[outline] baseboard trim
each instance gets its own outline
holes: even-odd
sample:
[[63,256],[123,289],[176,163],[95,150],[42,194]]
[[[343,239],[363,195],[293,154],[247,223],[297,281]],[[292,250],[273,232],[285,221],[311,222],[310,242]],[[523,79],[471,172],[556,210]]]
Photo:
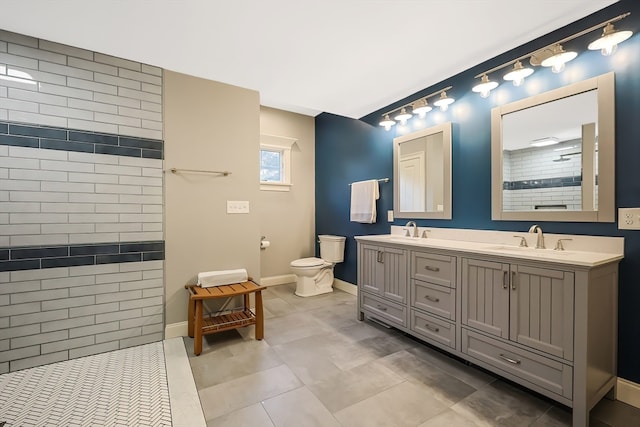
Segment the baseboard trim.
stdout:
[[288,274],[286,275],[272,276],[268,277],[264,277],[260,278],[260,285],[268,287],[271,286],[275,286],[290,283],[296,282],[296,276],[293,274]]
[[182,322],[179,322],[171,324],[166,325],[165,330],[165,340],[172,338],[186,336],[188,335],[188,324],[187,320]]
[[640,384],[635,383],[618,377],[617,382],[617,394],[616,398],[618,400],[635,407],[640,409]]
[[339,289],[352,295],[357,296],[357,286],[349,282],[344,281],[340,279],[334,279],[334,283],[333,284],[334,288]]

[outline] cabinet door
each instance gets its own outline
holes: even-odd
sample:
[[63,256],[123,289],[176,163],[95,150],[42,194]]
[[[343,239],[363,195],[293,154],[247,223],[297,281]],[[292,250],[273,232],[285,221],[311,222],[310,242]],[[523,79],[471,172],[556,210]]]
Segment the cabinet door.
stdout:
[[407,273],[407,256],[405,250],[392,248],[384,248],[383,265],[384,263],[383,284],[383,296],[391,300],[402,303],[407,301],[408,278]]
[[468,326],[493,335],[509,339],[509,289],[508,284],[509,264],[464,258],[462,262],[462,323]]
[[574,276],[572,272],[561,271],[517,265],[512,265],[511,275],[510,322],[510,340],[515,341],[522,344],[568,360],[573,360],[573,328]]
[[359,263],[359,270],[360,274],[359,281],[359,285],[361,289],[378,295],[383,295],[384,277],[384,248],[375,246],[360,244]]

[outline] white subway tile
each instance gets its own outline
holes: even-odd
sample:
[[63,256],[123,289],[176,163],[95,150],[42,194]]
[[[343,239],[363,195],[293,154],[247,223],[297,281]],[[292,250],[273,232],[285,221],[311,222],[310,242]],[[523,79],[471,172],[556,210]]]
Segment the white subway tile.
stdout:
[[162,276],[156,277],[148,277],[157,274],[157,270],[152,270],[150,271],[144,271],[143,276],[145,279],[138,281],[125,282],[121,284],[121,290],[145,289],[156,288],[163,288],[163,283]]
[[[41,284],[42,289],[51,289],[70,288],[80,286],[84,286],[91,285],[95,284],[95,276],[91,275],[86,275],[70,277],[67,273],[67,275],[63,277],[43,278]],[[75,269],[80,267],[71,267]],[[89,267],[94,267],[92,266],[86,266]]]
[[68,77],[67,80],[67,86],[98,92],[105,93],[113,95],[117,95],[117,87],[115,86],[87,80]]
[[163,230],[163,224],[161,223],[144,223],[143,226],[143,231],[146,232],[162,232]]
[[8,65],[12,65],[24,67],[35,70],[39,69],[38,68],[38,61],[35,59],[0,52],[0,63]]
[[9,201],[9,193],[8,191],[4,191],[0,190],[0,201],[4,202]]
[[95,184],[97,193],[120,194],[142,194],[142,188],[139,186],[122,185],[112,184]]
[[[68,310],[64,309],[55,311],[39,312],[30,314],[26,314],[22,315],[12,316],[11,323],[12,329],[22,329],[20,328],[15,328],[15,326],[19,326],[28,325],[27,327],[35,328],[36,326],[40,329],[40,325],[35,325],[55,320],[65,319],[68,318]],[[27,335],[25,334],[19,334],[22,335]]]
[[68,126],[73,129],[85,130],[90,131],[106,133],[118,133],[118,126],[114,124],[105,123],[69,118],[68,121]]
[[69,223],[112,223],[118,221],[118,214],[97,214],[69,214]]
[[117,75],[117,67],[96,62],[93,61],[93,53],[90,58],[85,58],[81,59],[75,58],[68,58],[68,64],[73,67],[77,68],[91,71],[95,72],[95,77],[97,77],[99,72],[101,73],[113,75]]
[[[95,336],[85,336],[87,337],[82,337],[54,342],[41,345],[41,352],[45,354],[57,352],[65,350],[74,349],[89,346],[95,343]],[[56,324],[56,322],[52,322],[52,326]],[[85,326],[87,323],[85,321]]]
[[0,212],[17,213],[31,213],[40,212],[40,203],[15,202],[7,202],[0,205]]
[[79,119],[86,120],[94,120],[94,113],[91,111],[51,105],[41,104],[40,107],[40,112],[44,114],[55,116],[59,116],[69,118]]
[[81,89],[71,88],[64,86],[57,85],[46,83],[40,83],[39,88],[40,92],[41,92],[81,99],[92,100],[93,96],[93,92]]
[[157,282],[157,286],[163,286],[163,279],[164,275],[162,269],[159,269],[155,270],[143,271],[143,281],[151,281],[151,279],[158,279]]
[[0,156],[8,156],[8,152],[9,147],[7,146],[0,146]]
[[132,185],[155,186],[160,186],[161,188],[163,182],[162,178],[150,177],[128,176],[119,176],[119,184]]
[[141,90],[141,81],[131,80],[115,76],[116,75],[108,75],[99,73],[95,73],[94,79],[95,81],[120,87],[124,87],[136,90]]
[[111,283],[109,284],[105,284],[79,287],[75,287],[70,289],[70,296],[96,295],[108,293],[115,293],[119,292],[119,283]]
[[135,137],[155,139],[159,140],[163,139],[162,131],[140,128],[134,128],[121,125],[118,128],[118,133],[122,135],[126,135]]
[[142,83],[142,91],[148,92],[160,95],[162,94],[162,86],[158,84],[156,84]]
[[116,175],[101,174],[91,173],[70,173],[68,178],[69,182],[84,182],[101,183],[118,184],[118,176]]
[[15,43],[36,48],[38,47],[38,39],[28,36],[24,35],[3,30],[0,30],[0,40],[5,40],[3,41]]
[[0,225],[0,235],[6,236],[19,235],[35,235],[40,234],[41,226],[40,224],[25,224],[23,225]]
[[121,106],[125,106],[133,108],[140,108],[141,103],[139,99],[128,98],[106,94],[100,93],[95,93],[94,100],[95,101],[110,104]]
[[120,233],[120,241],[134,241],[155,240],[163,240],[163,232],[143,232],[145,231],[137,233]]
[[7,42],[3,41],[0,41],[0,52],[7,52]]
[[15,110],[34,113],[37,113],[39,105],[37,103],[8,98],[0,98],[0,108],[11,110]]
[[10,218],[8,213],[0,213],[0,224],[5,225],[5,224],[9,224],[9,218]]
[[56,53],[26,46],[10,43],[8,45],[8,53],[27,57],[59,64],[66,65],[66,56]]
[[34,356],[40,354],[40,346],[35,346],[29,347],[6,351],[0,353],[0,362],[4,362],[9,361],[12,371],[22,368],[21,362],[25,360],[29,360],[30,356]]
[[[96,277],[96,284],[105,283],[111,283],[133,281],[142,280],[142,272],[138,270],[139,271],[128,271],[119,273],[107,274],[103,274]],[[142,264],[140,263],[122,263],[124,264]],[[117,265],[122,266],[122,264]]]
[[120,106],[118,109],[118,114],[125,116],[145,119],[157,121],[162,121],[162,114],[157,112],[145,111],[146,110],[127,108],[129,107]]
[[162,131],[163,127],[162,122],[147,120],[143,119],[142,122],[141,126],[146,129],[150,129],[155,130]]
[[96,325],[85,326],[76,328],[69,329],[70,338],[74,338],[82,336],[103,334],[104,333],[117,330],[119,325],[118,322],[113,322],[109,323],[104,323]]
[[93,72],[91,71],[81,69],[64,65],[57,64],[41,60],[39,63],[39,69],[48,72],[63,75],[69,77],[73,77],[88,80],[93,80]]
[[59,150],[49,150],[25,147],[9,147],[9,157],[22,157],[30,159],[64,160],[68,159],[67,158],[67,152]]
[[141,120],[138,118],[134,118],[116,115],[107,114],[103,113],[95,112],[95,120],[97,121],[122,125],[137,127],[141,127]]
[[123,223],[132,222],[142,222],[140,223],[149,222],[162,222],[162,214],[129,214],[123,213],[125,214],[120,214],[119,222]]
[[0,120],[8,120],[8,111],[5,109],[0,109]]
[[23,201],[46,202],[65,202],[69,201],[69,195],[66,193],[54,193],[50,192],[28,191],[23,192],[19,191],[10,191],[10,201]]
[[119,199],[118,195],[110,194],[79,193],[72,193],[68,195],[68,201],[75,203],[118,203]]
[[114,105],[97,102],[70,98],[68,100],[68,106],[74,108],[87,110],[95,112],[111,113],[114,114],[118,112],[118,107]]
[[[138,223],[127,223],[123,224],[117,223],[112,224],[96,224],[96,232],[102,233],[111,232],[119,233],[120,232],[136,232],[143,231],[142,224]],[[119,240],[119,236],[115,240]]]
[[142,188],[142,193],[145,195],[162,195],[163,191],[162,187],[154,187],[146,186]]
[[[34,70],[24,67],[15,66],[8,69],[8,73],[19,79],[25,73],[32,77],[33,83],[30,83],[28,79],[26,82],[31,86],[26,90],[32,90],[37,91],[40,83],[49,83],[64,86],[66,85],[66,77],[62,75],[41,71]],[[39,84],[33,84],[37,82]]]
[[142,171],[142,176],[155,177],[163,177],[163,172],[161,168],[143,168]]
[[[73,57],[82,58],[89,61],[93,61],[93,52],[86,50],[57,43],[52,42],[45,40],[39,39],[39,48],[41,49],[66,55]],[[74,64],[71,64],[71,60],[76,58],[68,58],[69,62],[69,66]]]
[[93,277],[93,282],[89,284],[95,284],[95,275],[115,273],[119,271],[117,264],[103,264],[101,265],[94,265],[82,266],[70,267],[69,273],[71,277],[86,276]]
[[23,179],[27,180],[50,181],[56,181],[67,182],[67,172],[55,171],[38,170],[24,169],[10,169],[10,179],[15,180],[19,180]]
[[12,349],[17,348],[21,348],[56,341],[62,340],[68,338],[68,333],[67,329],[62,331],[58,331],[45,333],[41,333],[34,335],[27,336],[17,337],[11,339],[11,345]]
[[[4,339],[27,335],[36,334],[40,332],[40,326],[32,324],[18,324],[14,325],[12,321],[10,326],[20,326],[18,327],[12,327],[14,328],[0,330],[0,339]],[[33,307],[34,309],[38,304],[30,304],[28,312],[34,312]],[[16,313],[11,313],[12,315]]]
[[[122,156],[118,159],[120,165],[127,166],[134,166],[150,168],[162,169],[163,161],[159,159],[138,158],[134,157],[128,157]],[[130,175],[135,175],[133,174],[127,174]],[[134,174],[137,175],[142,175],[140,174]]]
[[142,212],[145,213],[157,213],[162,214],[163,210],[163,206],[161,205],[143,205],[142,208]]
[[158,196],[154,195],[141,196],[137,195],[136,196],[130,195],[122,195],[122,193],[119,197],[119,203],[131,203],[154,204],[162,204],[163,200],[161,195]]
[[70,234],[91,233],[95,232],[95,224],[42,224],[41,227],[42,231],[40,232],[43,234],[54,234],[61,233]]
[[141,63],[141,68],[142,72],[158,76],[162,76],[162,68],[156,67],[157,66],[148,65],[143,63],[142,65]]
[[95,204],[71,203],[41,203],[41,211],[44,212],[71,213],[91,213],[95,212]]
[[40,181],[21,181],[0,179],[0,187],[4,190],[29,191],[40,191]]
[[41,213],[21,213],[19,214],[11,214],[9,219],[11,224],[34,224],[57,223],[67,223],[67,214]]
[[0,179],[8,179],[9,177],[9,170],[5,168],[1,168],[0,171]]
[[95,304],[95,296],[85,296],[81,297],[68,298],[57,300],[44,301],[41,303],[43,311],[60,309],[74,307],[82,306],[86,306]]
[[9,88],[7,96],[11,98],[20,100],[46,104],[62,106],[67,106],[67,98],[60,96],[25,90],[14,88]]
[[65,118],[27,112],[15,111],[9,111],[8,120],[18,122],[37,124],[50,126],[63,127],[67,127],[67,119]]
[[116,340],[115,342],[111,342],[84,347],[72,349],[69,350],[69,358],[72,359],[83,357],[96,354],[117,350],[120,348],[119,344]]
[[104,295],[105,294],[96,295],[96,304],[106,303],[127,300],[138,299],[142,297],[142,290],[133,290],[131,291],[116,291],[115,293]]
[[137,300],[125,301],[120,302],[120,310],[124,310],[136,308],[147,307],[162,304],[162,297],[151,297],[149,298],[145,298]]
[[118,321],[134,318],[138,318],[142,316],[142,309],[139,308],[135,309],[102,314],[96,316],[96,323],[101,323],[105,322]]
[[92,233],[88,234],[73,234],[69,235],[69,244],[86,244],[103,243],[107,243],[111,242],[118,241],[118,234],[114,233]]
[[162,104],[145,101],[141,101],[141,108],[144,110],[152,111],[161,113],[162,111]]
[[65,287],[60,289],[48,290],[41,290],[30,292],[18,292],[11,295],[11,304],[15,304],[31,302],[42,301],[53,299],[57,299],[66,298],[69,296],[69,291]]
[[119,77],[148,83],[152,85],[162,85],[162,79],[160,76],[156,76],[144,73],[123,68],[119,68]]
[[95,189],[94,184],[90,183],[80,183],[58,182],[53,182],[43,181],[41,184],[41,191],[62,192],[70,192],[68,193],[80,192],[93,193]]
[[142,205],[138,204],[95,204],[95,212],[98,213],[142,213]]
[[109,341],[125,339],[129,339],[141,336],[141,328],[133,328],[129,329],[120,329],[116,331],[98,334],[96,336],[96,343],[109,342]]
[[[77,152],[69,152],[68,157],[69,161],[78,162],[82,162],[100,164],[118,164],[118,156],[102,154],[97,154]],[[45,151],[50,151],[48,150],[42,150]]]
[[15,80],[2,80],[2,86],[10,88],[17,88],[29,91],[37,91],[37,85],[32,81],[27,80],[23,79],[17,79]]
[[118,87],[118,95],[121,97],[132,98],[134,99],[147,101],[157,103],[162,103],[162,97],[158,95],[150,93],[122,87]]
[[136,71],[141,71],[141,63],[124,59],[98,53],[96,52],[94,55],[94,59],[96,62],[108,64],[119,67],[130,69]]
[[69,276],[69,271],[68,267],[63,267],[61,268],[51,268],[49,269],[35,270],[17,271],[11,272],[11,281],[15,282],[37,280],[43,280],[42,285],[42,289],[47,289],[44,285],[46,280],[54,280],[60,278],[65,278]]
[[5,157],[0,157],[0,167],[6,168],[19,169],[38,169],[40,164],[38,159],[23,158]]
[[[1,86],[0,89],[0,97],[7,97],[8,95],[8,88],[4,86]],[[0,67],[0,74],[2,71],[2,67]]]
[[82,172],[94,172],[94,165],[85,163],[64,161],[60,161],[40,160],[40,168],[44,170],[57,171]]

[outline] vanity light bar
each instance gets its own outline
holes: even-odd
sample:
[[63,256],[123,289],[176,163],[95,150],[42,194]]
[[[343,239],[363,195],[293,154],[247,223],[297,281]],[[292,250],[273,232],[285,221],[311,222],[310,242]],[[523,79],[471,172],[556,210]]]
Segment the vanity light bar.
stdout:
[[521,85],[526,77],[533,73],[533,68],[523,67],[521,61],[529,58],[530,65],[535,66],[551,67],[555,73],[560,72],[564,69],[565,63],[574,59],[579,53],[570,51],[564,51],[562,44],[604,27],[602,36],[589,44],[588,49],[595,50],[600,49],[603,55],[610,55],[614,53],[618,43],[628,39],[633,33],[629,31],[616,31],[612,24],[630,16],[630,11],[574,34],[535,51],[531,52],[479,74],[474,78],[482,80],[473,87],[473,92],[479,92],[482,97],[488,97],[491,90],[498,86],[497,82],[490,81],[487,75],[494,72],[513,65],[513,69],[503,76],[504,80],[513,82],[515,86]]
[[448,87],[419,98],[401,106],[382,114],[382,118],[379,125],[384,127],[388,132],[397,121],[404,125],[413,115],[417,115],[423,119],[427,112],[431,111],[432,107],[428,104],[427,99],[437,96],[440,96],[434,103],[434,105],[440,107],[441,111],[446,111],[449,105],[456,101],[445,93],[453,87],[448,85]]

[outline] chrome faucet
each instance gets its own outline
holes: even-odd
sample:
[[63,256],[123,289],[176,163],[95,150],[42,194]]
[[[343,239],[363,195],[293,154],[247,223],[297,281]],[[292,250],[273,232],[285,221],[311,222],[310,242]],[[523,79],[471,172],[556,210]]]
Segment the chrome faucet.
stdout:
[[538,249],[545,249],[544,238],[542,229],[539,225],[535,224],[530,227],[529,232],[532,233],[537,233],[537,240],[535,248]]
[[[411,235],[413,237],[418,237],[418,229],[417,225],[414,221],[410,221],[406,223],[405,227],[412,227],[413,229],[413,231]],[[409,231],[407,228],[407,235],[409,235]]]

